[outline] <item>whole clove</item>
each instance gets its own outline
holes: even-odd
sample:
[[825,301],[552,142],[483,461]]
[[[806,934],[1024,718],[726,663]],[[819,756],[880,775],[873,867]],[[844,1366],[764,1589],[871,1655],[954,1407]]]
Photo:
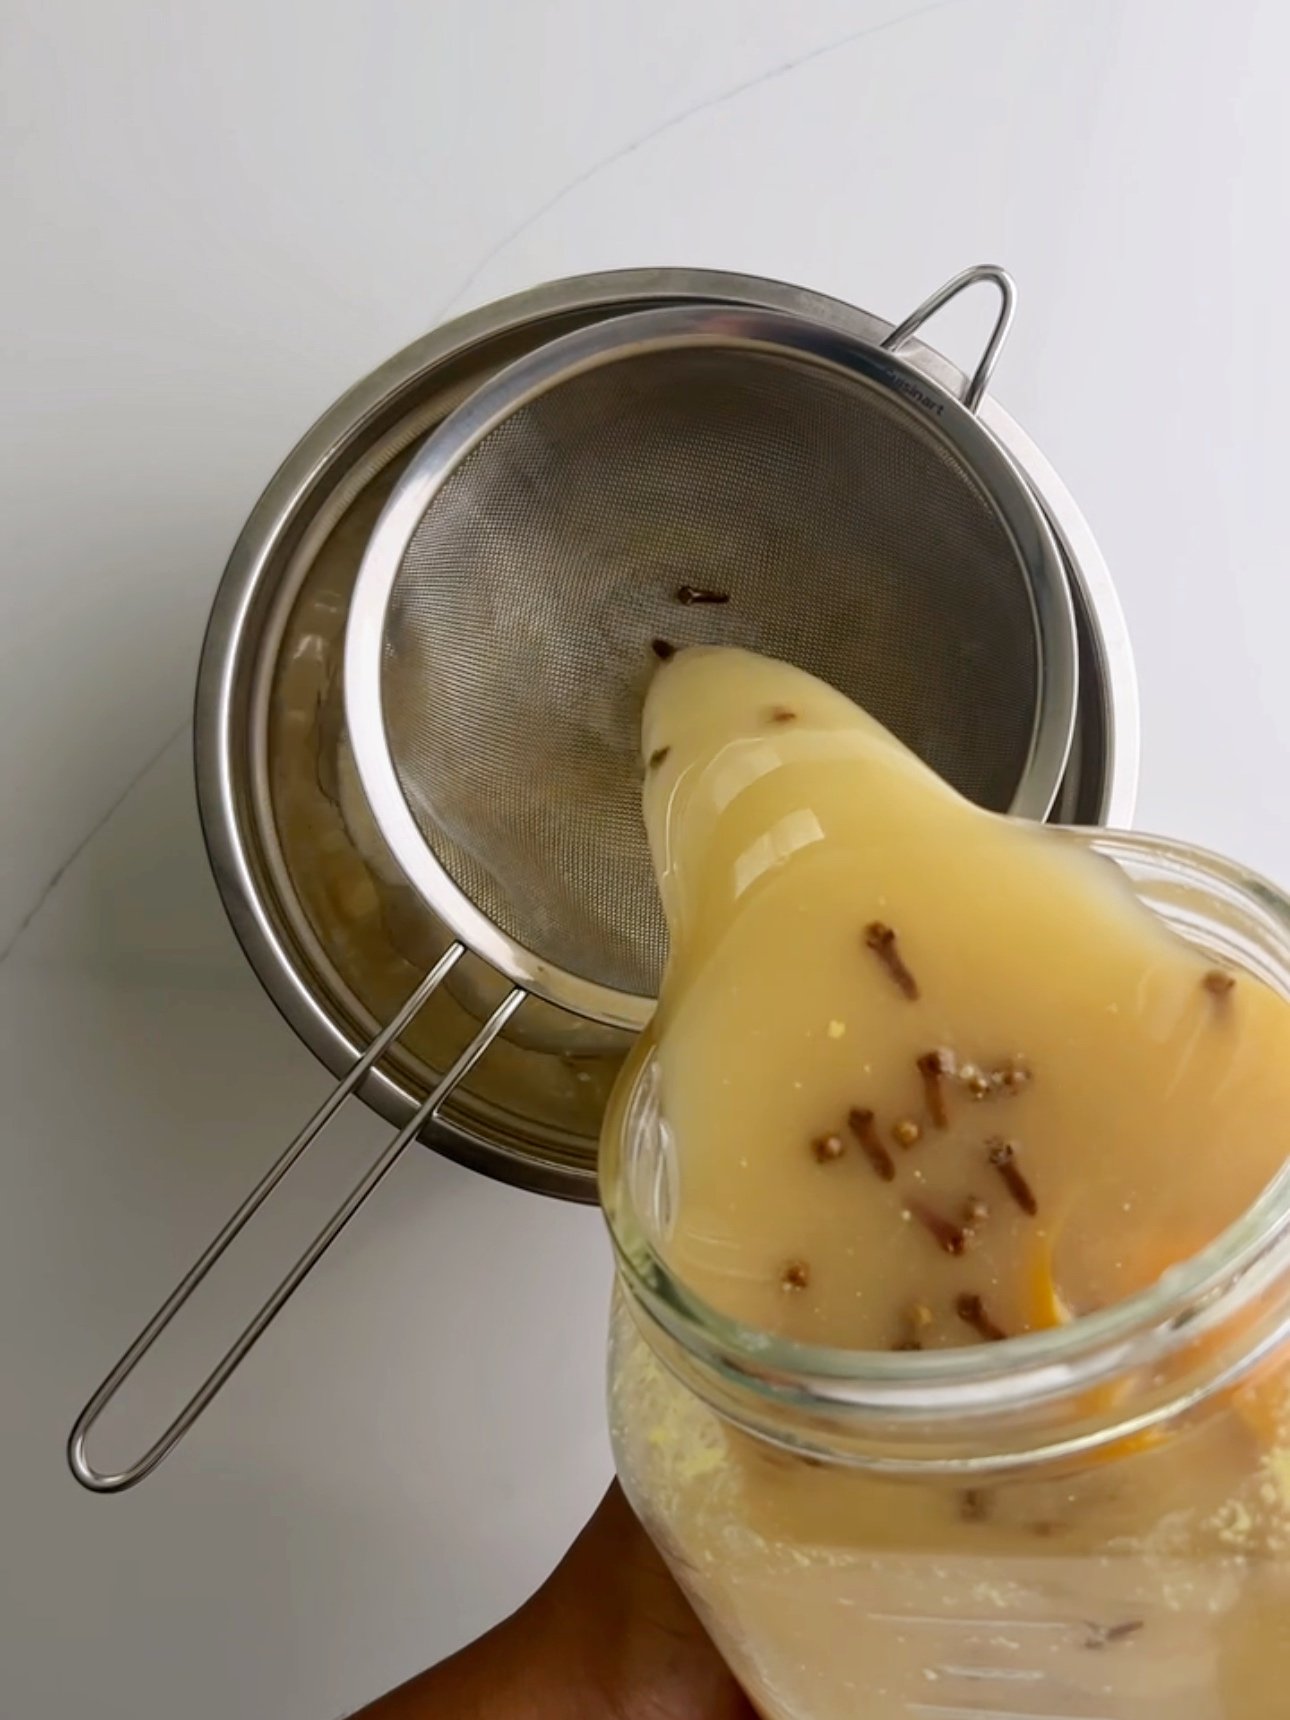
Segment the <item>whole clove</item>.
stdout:
[[1104,1625],[1094,1622],[1089,1622],[1086,1627],[1088,1633],[1084,1642],[1084,1647],[1091,1650],[1099,1650],[1134,1637],[1145,1628],[1145,1621],[1140,1619],[1131,1619],[1112,1625]]
[[985,1341],[996,1342],[1004,1340],[1007,1335],[989,1314],[980,1295],[968,1292],[956,1297],[955,1311],[959,1319],[969,1326]]
[[970,1488],[962,1491],[959,1497],[959,1514],[964,1522],[982,1522],[987,1520],[991,1514],[991,1497],[984,1489]]
[[781,1277],[781,1287],[785,1292],[796,1293],[806,1289],[810,1282],[810,1269],[806,1262],[799,1260],[792,1260],[785,1265]]
[[890,1182],[895,1178],[895,1163],[890,1153],[878,1135],[873,1111],[855,1107],[849,1114],[848,1123],[862,1150],[875,1172],[882,1180]]
[[983,1068],[973,1063],[964,1063],[957,1068],[956,1079],[972,1099],[979,1101],[999,1097],[1014,1097],[1024,1090],[1032,1078],[1030,1069],[1019,1058],[1014,1058],[995,1068]]
[[953,1072],[954,1066],[952,1057],[946,1051],[933,1050],[921,1055],[916,1062],[922,1079],[925,1105],[934,1126],[938,1129],[945,1129],[948,1125],[948,1112],[944,1082]]
[[813,1154],[817,1161],[822,1164],[834,1161],[840,1158],[845,1151],[845,1142],[838,1133],[830,1133],[813,1139],[811,1144]]
[[991,1079],[996,1090],[1007,1096],[1014,1097],[1021,1093],[1030,1083],[1033,1077],[1029,1066],[1019,1059],[1012,1059],[1000,1068],[992,1072]]
[[898,988],[908,1000],[913,1001],[919,997],[919,988],[913,975],[904,961],[899,949],[896,933],[891,927],[879,921],[873,921],[865,928],[864,937],[866,945],[878,958]]
[[683,605],[722,605],[730,601],[730,593],[715,590],[700,588],[690,585],[681,585],[676,592],[676,598]]
[[1032,1217],[1038,1213],[1038,1203],[1029,1183],[1016,1162],[1016,1150],[1013,1144],[995,1136],[987,1144],[987,1154],[989,1162],[998,1172],[1008,1192],[1023,1212]]
[[929,1233],[940,1248],[946,1253],[955,1257],[963,1255],[968,1247],[969,1237],[963,1227],[945,1216],[926,1203],[917,1201],[909,1203],[908,1211]]

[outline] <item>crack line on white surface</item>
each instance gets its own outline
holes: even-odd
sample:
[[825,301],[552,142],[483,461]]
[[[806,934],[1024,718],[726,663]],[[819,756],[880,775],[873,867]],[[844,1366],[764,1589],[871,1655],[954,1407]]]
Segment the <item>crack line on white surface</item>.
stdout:
[[451,313],[493,261],[570,195],[623,159],[698,116],[718,108],[770,82],[789,75],[857,43],[947,9],[969,3],[969,0],[933,0],[928,4],[859,28],[753,75],[674,114],[646,132],[618,146],[569,180],[491,247],[432,318],[433,325],[439,323]]
[[[932,0],[926,4],[849,32],[759,72],[672,115],[639,136],[620,145],[573,177],[489,248],[431,320],[436,324],[448,316],[491,263],[546,215],[582,187],[626,157],[704,113],[714,110],[768,83],[790,75],[858,43],[948,9],[966,4],[970,0]],[[191,725],[187,717],[128,779],[123,789],[47,881],[5,945],[0,950],[0,968],[4,965],[61,881],[150,770]]]
[[191,726],[191,719],[186,716],[182,723],[152,752],[132,775],[101,816],[52,874],[6,944],[0,950],[0,968],[5,963],[71,868],[120,809],[143,780]]

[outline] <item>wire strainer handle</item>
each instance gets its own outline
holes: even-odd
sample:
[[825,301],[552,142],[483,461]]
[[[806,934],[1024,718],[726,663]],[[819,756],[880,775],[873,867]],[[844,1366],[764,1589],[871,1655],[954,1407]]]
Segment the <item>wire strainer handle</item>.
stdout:
[[962,404],[974,413],[985,393],[1011,326],[1015,311],[1016,285],[1006,270],[996,265],[983,264],[971,267],[954,276],[924,301],[882,341],[883,351],[898,352],[931,317],[967,288],[984,281],[998,289],[1001,300],[1000,311],[982,356],[962,395]]
[[200,1386],[144,1455],[120,1472],[96,1470],[86,1454],[86,1441],[97,1420],[138,1364],[240,1232],[388,1048],[418,1014],[463,954],[465,946],[454,942],[421,982],[389,1024],[381,1031],[257,1185],[251,1191],[92,1396],[73,1427],[68,1444],[68,1459],[73,1475],[84,1487],[99,1493],[121,1492],[148,1476],[188,1431],[332,1242],[388,1172],[403,1151],[489,1047],[528,995],[521,987],[512,989],[403,1127],[327,1221]]

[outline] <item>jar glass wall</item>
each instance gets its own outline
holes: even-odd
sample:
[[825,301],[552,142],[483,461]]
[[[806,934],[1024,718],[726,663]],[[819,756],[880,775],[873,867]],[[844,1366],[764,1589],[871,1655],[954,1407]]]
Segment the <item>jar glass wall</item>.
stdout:
[[[974,1349],[907,1356],[810,1349],[737,1326],[696,1301],[666,1270],[667,1240],[679,1167],[660,1109],[655,1065],[643,1050],[609,1115],[602,1156],[603,1194],[620,1261],[611,1350],[611,1420],[619,1473],[633,1503],[766,1720],[998,1720],[1280,1720],[1290,1709],[1290,1177],[1285,1173],[1227,1235],[1140,1297],[1056,1331]],[[1290,995],[1290,902],[1231,863],[1153,839],[1072,833],[1124,869],[1144,899],[1185,937]]]

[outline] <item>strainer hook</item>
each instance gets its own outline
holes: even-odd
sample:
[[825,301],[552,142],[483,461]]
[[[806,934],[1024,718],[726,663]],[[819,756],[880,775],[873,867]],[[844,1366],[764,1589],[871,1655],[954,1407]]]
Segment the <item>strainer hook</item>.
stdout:
[[964,270],[949,280],[925,300],[882,341],[883,350],[897,353],[929,319],[964,290],[980,282],[988,283],[998,289],[1001,301],[999,314],[981,358],[962,395],[962,403],[970,411],[976,411],[992,376],[1015,314],[1016,290],[1014,281],[1006,270],[997,265],[981,264]]

